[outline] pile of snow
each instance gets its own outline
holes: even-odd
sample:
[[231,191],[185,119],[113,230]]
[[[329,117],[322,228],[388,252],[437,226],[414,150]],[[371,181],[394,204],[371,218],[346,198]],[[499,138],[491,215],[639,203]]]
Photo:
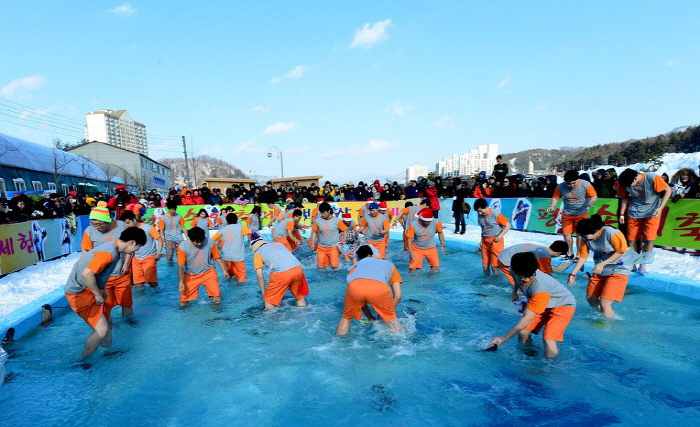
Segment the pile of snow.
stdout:
[[700,167],[700,151],[693,153],[667,153],[662,156],[659,161],[660,165],[655,167],[656,162],[638,163],[632,165],[621,167],[616,167],[608,165],[597,166],[590,170],[582,170],[581,173],[585,172],[591,174],[594,170],[613,168],[617,171],[618,175],[624,170],[628,168],[636,170],[647,170],[660,175],[665,173],[671,178],[680,168],[690,168],[697,172]]

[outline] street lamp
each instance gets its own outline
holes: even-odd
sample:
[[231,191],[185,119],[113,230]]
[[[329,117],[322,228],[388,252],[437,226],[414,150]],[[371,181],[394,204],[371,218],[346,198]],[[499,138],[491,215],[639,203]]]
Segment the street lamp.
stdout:
[[[277,152],[277,156],[280,160],[281,174],[281,178],[285,177],[284,176],[283,167],[283,157],[282,152],[275,146],[273,146],[268,149],[271,150],[274,148]],[[273,154],[270,150],[267,154],[268,158],[272,158]]]

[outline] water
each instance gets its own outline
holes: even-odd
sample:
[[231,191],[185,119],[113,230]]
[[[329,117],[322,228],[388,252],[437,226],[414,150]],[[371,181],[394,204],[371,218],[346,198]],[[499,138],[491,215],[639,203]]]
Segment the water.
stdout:
[[519,320],[504,279],[482,276],[479,256],[450,249],[439,274],[407,274],[407,257],[400,249],[400,242],[392,242],[389,254],[403,275],[403,299],[397,310],[407,332],[399,336],[388,333],[381,322],[365,325],[354,321],[348,337],[338,338],[333,335],[342,310],[345,271],[318,272],[307,248],[301,256],[310,283],[309,307],[297,308],[289,294],[278,311],[265,314],[249,260],[249,280],[242,285],[222,284],[224,302],[218,309],[211,306],[201,292],[199,302],[183,310],[178,307],[176,267],[159,263],[162,291],[147,291],[135,297],[136,325],[129,325],[115,309],[114,346],[97,352],[85,365],[77,361],[89,328],[72,311],[8,347],[7,381],[0,389],[0,422],[3,427],[36,425],[271,426],[338,426],[378,424],[389,426],[512,426],[514,421],[547,426],[663,425],[692,426],[700,424],[700,345],[696,336],[700,313],[697,301],[636,289],[614,308],[622,320],[607,321],[586,306],[583,279],[573,290],[580,306],[568,329],[557,360],[543,360],[541,341],[537,337],[532,349],[523,349],[513,338],[495,352],[480,352],[490,337],[503,334]]

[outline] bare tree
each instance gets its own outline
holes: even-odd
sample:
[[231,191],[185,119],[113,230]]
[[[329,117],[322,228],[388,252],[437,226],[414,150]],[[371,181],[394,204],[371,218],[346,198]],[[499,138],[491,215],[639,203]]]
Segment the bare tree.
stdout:
[[54,140],[52,151],[51,165],[54,178],[54,182],[57,188],[60,186],[60,181],[66,174],[68,165],[77,161],[77,157],[69,154],[59,148],[61,142],[58,138]]

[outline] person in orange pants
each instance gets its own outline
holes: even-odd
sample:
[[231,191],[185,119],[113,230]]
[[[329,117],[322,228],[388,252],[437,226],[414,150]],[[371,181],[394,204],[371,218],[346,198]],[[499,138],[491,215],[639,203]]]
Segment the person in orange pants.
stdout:
[[363,308],[370,303],[391,331],[402,332],[403,328],[396,315],[395,309],[402,297],[401,287],[402,279],[393,263],[389,261],[378,259],[372,257],[373,251],[367,244],[359,247],[356,253],[358,261],[347,276],[348,285],[345,296],[343,313],[336,330],[336,335],[343,336],[348,333],[352,319],[361,320]]
[[116,241],[106,242],[82,254],[69,275],[64,290],[69,306],[94,330],[85,342],[82,355],[86,357],[94,353],[100,345],[109,346],[112,340],[112,324],[110,312],[112,307],[105,296],[107,283],[111,272],[120,269],[121,256],[135,253],[142,245],[146,244],[146,234],[141,228],[130,227],[121,232]]
[[379,205],[376,203],[370,203],[369,208],[370,214],[362,219],[360,222],[361,231],[365,236],[367,240],[367,243],[375,247],[379,252],[378,258],[382,259],[386,259],[386,246],[385,237],[389,232],[389,219],[381,214],[379,211]]
[[485,199],[481,198],[474,201],[474,208],[478,213],[478,222],[482,230],[481,246],[482,256],[482,265],[484,274],[490,274],[492,270],[494,275],[501,274],[498,265],[498,256],[504,248],[504,236],[511,228],[509,220],[500,213],[488,207],[488,203]]
[[221,295],[215,264],[219,265],[226,280],[230,278],[225,265],[221,259],[216,243],[210,238],[206,236],[206,231],[196,226],[187,231],[188,239],[181,243],[178,249],[178,277],[179,281],[178,288],[180,295],[180,307],[186,307],[190,301],[197,300],[199,285],[204,285],[207,294],[213,303],[220,303]]
[[339,242],[341,237],[348,228],[346,224],[333,214],[333,209],[328,203],[324,202],[319,205],[320,217],[316,219],[312,227],[312,234],[313,248],[317,253],[317,264],[318,268],[325,268],[330,264],[331,269],[337,269],[339,266]]
[[430,268],[430,273],[438,273],[440,263],[435,241],[435,235],[437,234],[440,241],[442,253],[445,254],[445,245],[443,233],[443,227],[440,221],[434,218],[432,209],[428,208],[424,208],[417,214],[417,220],[411,224],[406,232],[409,245],[409,272],[413,272],[417,269],[422,269],[423,257],[427,258]]
[[[299,260],[291,253],[285,249],[284,245],[278,242],[267,243],[256,233],[252,233],[250,237],[251,241],[250,245],[254,255],[254,267],[258,284],[262,293],[265,309],[269,310],[279,305],[288,289],[295,298],[297,306],[306,306],[305,296],[309,295],[308,285]],[[263,266],[268,266],[270,270],[267,287],[265,284]]]
[[531,343],[531,333],[539,334],[541,331],[544,347],[544,354],[546,358],[555,358],[558,354],[557,342],[563,342],[565,330],[574,315],[576,308],[576,300],[570,291],[563,285],[550,276],[537,269],[538,264],[534,253],[530,252],[514,254],[511,260],[511,267],[516,283],[510,298],[515,302],[518,298],[518,291],[522,292],[527,299],[527,305],[522,309],[523,316],[512,329],[502,336],[494,338],[490,341],[498,347],[509,339],[517,335],[520,343]]

